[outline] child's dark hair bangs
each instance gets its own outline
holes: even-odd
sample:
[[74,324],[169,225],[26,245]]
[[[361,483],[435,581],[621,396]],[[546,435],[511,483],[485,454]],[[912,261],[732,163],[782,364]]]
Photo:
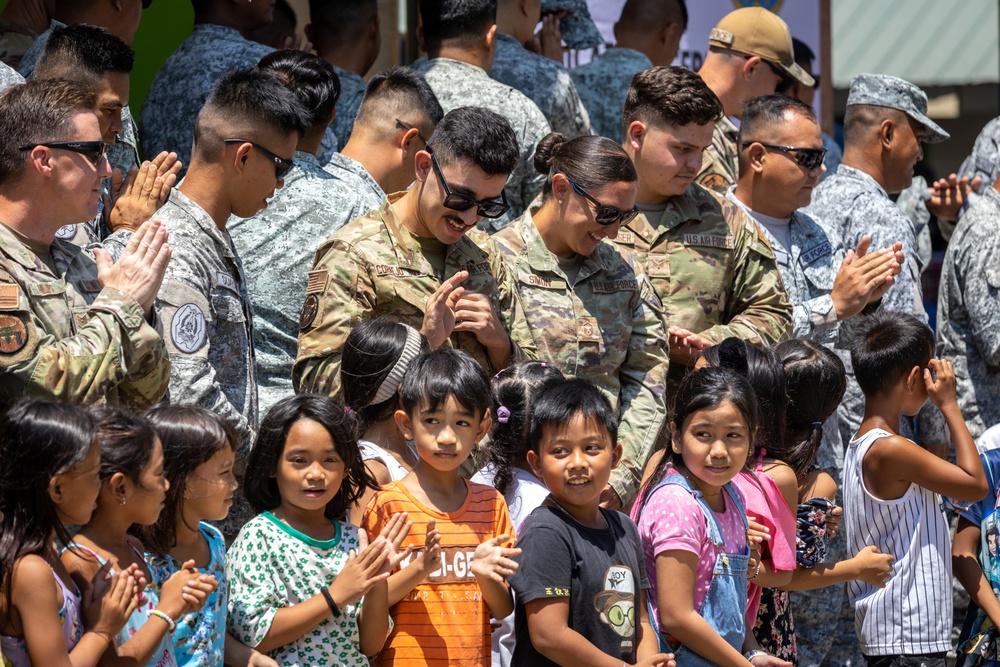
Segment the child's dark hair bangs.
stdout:
[[617,444],[618,426],[617,418],[607,398],[590,382],[581,378],[571,378],[545,389],[538,396],[532,406],[529,434],[529,448],[537,454],[546,428],[564,429],[578,414],[586,420],[592,420],[607,430],[613,446]]
[[400,391],[401,400],[405,412],[412,418],[419,409],[435,411],[451,396],[466,409],[482,417],[490,406],[489,381],[481,366],[465,352],[452,349],[440,349],[416,358],[407,370]]

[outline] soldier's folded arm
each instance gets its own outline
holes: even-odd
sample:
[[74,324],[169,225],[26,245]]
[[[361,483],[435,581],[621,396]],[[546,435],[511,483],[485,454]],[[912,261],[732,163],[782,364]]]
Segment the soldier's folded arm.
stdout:
[[983,359],[995,369],[1000,368],[1000,268],[997,264],[996,250],[1000,250],[1000,243],[995,239],[984,239],[977,243],[975,232],[966,237],[966,243],[971,250],[965,254],[966,265],[962,268],[967,277],[965,281],[965,303],[968,313],[974,343]]
[[794,305],[792,321],[793,321],[792,336],[799,338],[807,338],[815,340],[830,338],[840,328],[832,298],[829,294],[824,294]]
[[[498,245],[493,244],[491,256],[493,273],[500,290],[500,299],[499,304],[500,312],[496,313],[509,334],[511,345],[510,357],[507,365],[512,365],[520,362],[538,359],[538,354],[518,292],[515,281],[508,269]],[[498,372],[503,368],[496,368],[493,373]]]

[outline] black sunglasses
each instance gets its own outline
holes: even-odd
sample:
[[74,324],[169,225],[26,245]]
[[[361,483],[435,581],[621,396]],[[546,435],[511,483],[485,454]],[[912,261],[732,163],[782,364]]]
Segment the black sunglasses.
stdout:
[[746,148],[755,142],[769,149],[778,150],[790,154],[799,165],[808,170],[815,170],[821,167],[828,151],[823,148],[804,148],[798,147],[777,145],[763,142],[743,141],[741,147]]
[[617,223],[626,224],[635,218],[640,211],[637,207],[624,211],[616,207],[604,204],[588,193],[574,182],[569,181],[573,188],[577,193],[596,206],[595,215],[595,221],[602,226],[609,226]]
[[475,206],[479,216],[493,219],[501,217],[510,209],[504,190],[501,191],[501,201],[490,199],[477,200],[469,195],[462,193],[456,193],[451,190],[442,173],[439,165],[429,145],[426,150],[431,154],[433,168],[446,194],[443,204],[446,208],[458,211],[465,211]]
[[25,151],[29,151],[38,146],[46,147],[52,149],[57,149],[70,151],[84,156],[95,168],[99,168],[106,156],[107,150],[107,145],[102,141],[82,141],[72,142],[50,142],[21,146],[18,150]]
[[[407,131],[414,129],[415,126],[409,124],[404,122],[397,118],[395,120],[397,128]],[[429,141],[418,131],[417,135],[426,146]]]
[[274,163],[277,180],[281,180],[285,178],[295,165],[294,161],[283,158],[279,156],[260,145],[252,141],[238,138],[233,138],[229,139],[224,139],[223,143],[229,145],[229,144],[248,143]]

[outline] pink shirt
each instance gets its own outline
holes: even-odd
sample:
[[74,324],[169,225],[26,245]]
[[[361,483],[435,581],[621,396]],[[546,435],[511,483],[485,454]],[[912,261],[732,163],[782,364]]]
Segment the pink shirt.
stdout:
[[[646,570],[651,587],[648,593],[654,613],[658,614],[658,601],[656,593],[656,555],[675,550],[691,552],[700,555],[695,575],[694,609],[699,611],[710,587],[716,558],[721,553],[708,538],[706,519],[699,501],[688,491],[679,485],[670,484],[657,489],[646,498],[642,507],[635,505],[632,510],[632,518],[637,523],[642,543]],[[723,535],[725,553],[742,553],[746,546],[746,537],[742,518],[732,505],[728,495],[723,492],[726,508],[722,513],[714,513]]]

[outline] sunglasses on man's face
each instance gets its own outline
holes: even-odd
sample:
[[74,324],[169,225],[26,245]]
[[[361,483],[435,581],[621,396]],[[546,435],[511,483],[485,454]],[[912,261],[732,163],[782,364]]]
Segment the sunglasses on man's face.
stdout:
[[18,150],[25,151],[30,151],[39,146],[54,149],[70,151],[82,155],[96,168],[100,168],[107,153],[107,145],[102,141],[79,141],[77,142],[50,142],[21,146]]
[[280,157],[274,153],[260,145],[252,141],[238,138],[224,139],[223,143],[228,145],[231,144],[248,143],[271,161],[275,165],[276,179],[283,180],[295,165],[294,161]]
[[741,145],[745,148],[756,142],[766,148],[781,151],[790,154],[797,164],[810,171],[818,169],[822,166],[828,150],[821,148],[807,148],[777,145],[763,142],[744,141]]
[[575,192],[582,196],[594,205],[595,209],[595,221],[602,226],[609,226],[617,223],[626,224],[635,218],[639,214],[639,210],[636,206],[626,212],[616,207],[605,204],[595,198],[574,182],[569,181]]
[[442,205],[451,210],[464,211],[477,206],[477,214],[482,217],[494,219],[502,216],[510,209],[504,189],[501,193],[501,202],[494,199],[486,199],[478,200],[467,194],[453,192],[450,188],[442,173],[439,164],[429,145],[426,150],[431,154],[433,169],[445,192],[446,196]]

